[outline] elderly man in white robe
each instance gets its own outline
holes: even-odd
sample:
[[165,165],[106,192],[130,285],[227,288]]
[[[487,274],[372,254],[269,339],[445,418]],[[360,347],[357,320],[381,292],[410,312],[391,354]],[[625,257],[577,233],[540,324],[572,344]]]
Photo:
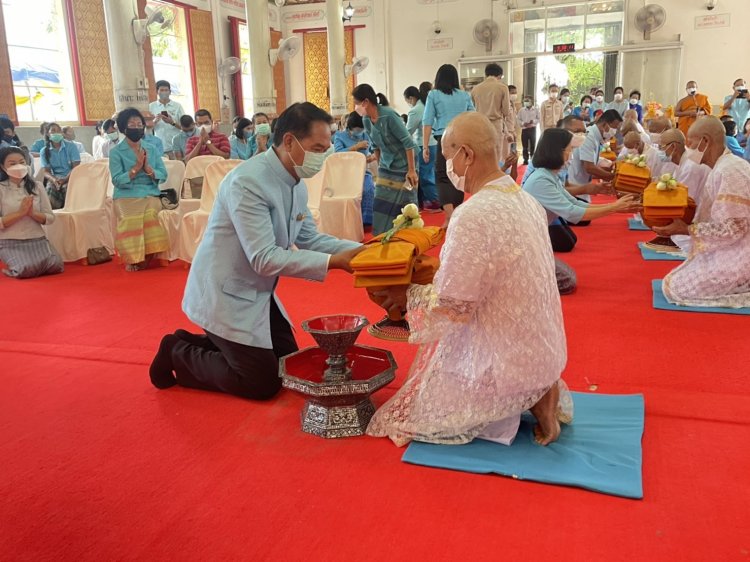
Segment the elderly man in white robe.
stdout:
[[566,342],[546,215],[541,205],[500,170],[496,156],[497,132],[486,117],[478,113],[464,113],[453,120],[444,134],[442,148],[453,184],[473,196],[454,213],[441,254],[441,265],[432,284],[384,291],[384,308],[407,309],[411,332],[410,342],[421,344],[405,385],[375,414],[368,428],[369,435],[390,437],[399,447],[413,440],[433,443],[462,444],[479,437],[509,445],[517,434],[521,414],[528,409],[536,417],[535,442],[545,446],[560,437],[560,423],[572,420],[572,400],[560,375],[566,364]]
[[663,291],[669,301],[679,305],[735,308],[750,307],[750,163],[730,153],[725,146],[725,130],[719,118],[708,116],[695,122],[688,131],[686,157],[698,164],[711,168],[701,194],[693,224],[689,226],[679,219],[667,226],[653,229],[662,236],[690,234],[688,259],[664,278]]

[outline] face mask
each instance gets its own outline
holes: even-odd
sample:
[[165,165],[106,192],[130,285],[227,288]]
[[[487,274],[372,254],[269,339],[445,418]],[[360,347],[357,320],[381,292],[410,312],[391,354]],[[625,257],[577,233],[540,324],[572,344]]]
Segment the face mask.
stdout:
[[532,104],[531,103],[530,101],[524,101],[523,103],[524,107],[529,108],[530,108]]
[[163,93],[163,92],[158,94],[159,98],[159,99],[163,101],[168,99],[170,95],[170,93]]
[[[329,155],[333,153],[333,145],[326,152],[322,153],[317,153],[304,150],[304,157],[302,165],[297,165],[289,153],[291,159],[294,165],[295,172],[299,178],[309,178],[315,175],[322,169],[324,161]],[[295,136],[295,140],[300,147],[304,149],[298,139]]]
[[549,98],[553,100],[557,98],[558,96],[558,92],[550,92],[549,94]]
[[191,137],[196,135],[198,131],[197,128],[193,128],[192,130],[183,130],[183,132],[186,136]]
[[573,149],[580,147],[584,142],[586,137],[586,133],[574,133],[573,138],[571,142],[571,145]]
[[638,105],[639,101],[639,100],[635,98],[631,98],[630,100],[630,104],[633,105]]
[[210,133],[212,130],[212,125],[208,124],[204,124],[200,125],[200,127],[201,130],[207,132],[205,133]]
[[600,103],[603,102],[604,98],[602,95],[597,95],[595,99],[596,99],[596,101]]
[[12,178],[19,179],[23,178],[27,176],[29,172],[28,166],[21,164],[17,164],[15,165],[9,166],[6,170],[7,175]]
[[696,164],[701,164],[703,159],[704,155],[708,148],[708,146],[702,150],[699,148],[703,139],[702,137],[696,148],[686,148],[685,153],[685,157]]
[[53,133],[55,134],[50,134],[49,137],[50,141],[55,142],[53,143],[58,143],[63,142],[64,138],[63,134],[59,133]]
[[256,124],[255,131],[258,136],[270,136],[271,132],[271,128],[269,124],[265,123],[257,125]]
[[603,137],[605,140],[609,140],[616,136],[616,130],[611,128],[604,132]]
[[661,138],[661,134],[659,133],[650,133],[650,137],[652,144],[657,145],[660,143]]
[[614,95],[614,100],[618,102],[622,101],[623,97],[623,95],[618,93]]
[[243,132],[243,136],[245,140],[249,140],[249,139],[253,138],[254,134],[253,131],[250,131],[246,130]]
[[117,141],[117,140],[119,137],[119,133],[116,131],[110,133],[106,133],[106,138],[110,141]]
[[363,140],[364,136],[364,131],[361,129],[353,129],[351,130],[350,131],[350,135],[352,139],[360,141]]
[[517,99],[517,94],[510,94],[510,101],[515,102]]
[[143,138],[144,134],[144,129],[140,128],[134,128],[128,127],[125,131],[125,135],[129,140],[133,142],[137,142]]
[[671,156],[667,154],[665,150],[663,150],[659,149],[657,153],[660,161],[663,162],[670,162],[671,160]]
[[[449,179],[454,186],[458,191],[464,192],[465,190],[466,170],[463,176],[459,176],[453,169],[453,159],[458,155],[458,151],[454,157],[446,160],[446,172]],[[459,150],[461,150],[462,146]],[[468,165],[467,168],[468,171]]]
[[584,102],[582,105],[583,109],[588,109],[590,107],[591,103],[589,102]]
[[359,116],[364,117],[367,115],[366,109],[361,105],[359,104],[355,104],[355,108],[354,106],[355,111]]
[[561,100],[563,104],[568,104],[570,97],[566,95],[567,96],[562,96]]

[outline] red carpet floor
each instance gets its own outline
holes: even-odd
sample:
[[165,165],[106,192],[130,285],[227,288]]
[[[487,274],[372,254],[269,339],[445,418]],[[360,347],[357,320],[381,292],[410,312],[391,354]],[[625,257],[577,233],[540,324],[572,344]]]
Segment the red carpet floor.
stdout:
[[[303,434],[298,427],[302,399],[284,390],[272,403],[254,403],[223,395],[176,388],[160,392],[149,385],[146,368],[163,334],[190,325],[179,308],[187,270],[180,265],[132,274],[113,263],[95,267],[70,266],[62,276],[23,281],[0,278],[0,369],[2,384],[0,404],[0,560],[26,561],[179,560],[603,560],[690,561],[747,560],[750,556],[750,397],[748,391],[748,318],[652,310],[650,280],[664,275],[675,263],[642,261],[635,245],[649,233],[629,232],[623,214],[579,229],[580,247],[564,257],[579,273],[579,292],[562,299],[570,353],[565,378],[574,390],[645,394],[644,500],[627,500],[575,489],[412,466],[399,462],[402,451],[384,439],[361,438],[327,441]],[[309,316],[337,312],[362,312],[375,321],[381,315],[345,274],[333,273],[324,284],[285,279],[279,291],[296,325]],[[375,397],[380,404],[403,382],[415,350],[408,345],[380,342],[363,333],[359,342],[392,349],[400,365],[397,380]],[[298,328],[299,344],[309,345],[312,339]]]

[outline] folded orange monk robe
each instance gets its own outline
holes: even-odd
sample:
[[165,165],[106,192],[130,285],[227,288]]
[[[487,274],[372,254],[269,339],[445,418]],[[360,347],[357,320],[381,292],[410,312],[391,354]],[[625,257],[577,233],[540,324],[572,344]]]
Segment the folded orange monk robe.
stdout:
[[[412,284],[430,284],[439,267],[439,258],[424,255],[425,252],[443,242],[445,235],[445,230],[438,227],[425,227],[420,229],[404,229],[399,231],[385,244],[380,243],[385,234],[379,236],[368,242],[367,247],[352,260],[351,266],[354,271],[355,287],[367,289],[369,298],[378,305],[382,304],[384,297],[377,297],[375,293],[393,286],[400,286]],[[394,311],[389,311],[390,320],[398,321],[403,319],[402,315]]]
[[639,194],[643,193],[651,181],[651,170],[647,167],[640,167],[628,162],[621,161],[616,163],[613,184],[614,188],[618,191]]
[[691,223],[695,215],[696,205],[693,199],[689,197],[687,187],[679,183],[674,189],[658,191],[655,183],[651,183],[643,193],[643,208],[642,217],[645,224],[650,227],[657,226],[666,226],[676,219],[682,219],[687,225]]

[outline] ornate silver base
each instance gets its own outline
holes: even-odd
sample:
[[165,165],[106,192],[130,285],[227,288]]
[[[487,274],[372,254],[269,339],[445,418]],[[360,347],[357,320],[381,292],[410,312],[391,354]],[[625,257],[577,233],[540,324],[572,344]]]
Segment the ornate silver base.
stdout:
[[364,435],[370,420],[376,411],[371,399],[367,398],[354,405],[340,406],[328,406],[307,401],[301,413],[303,431],[318,436],[326,438],[337,438]]

